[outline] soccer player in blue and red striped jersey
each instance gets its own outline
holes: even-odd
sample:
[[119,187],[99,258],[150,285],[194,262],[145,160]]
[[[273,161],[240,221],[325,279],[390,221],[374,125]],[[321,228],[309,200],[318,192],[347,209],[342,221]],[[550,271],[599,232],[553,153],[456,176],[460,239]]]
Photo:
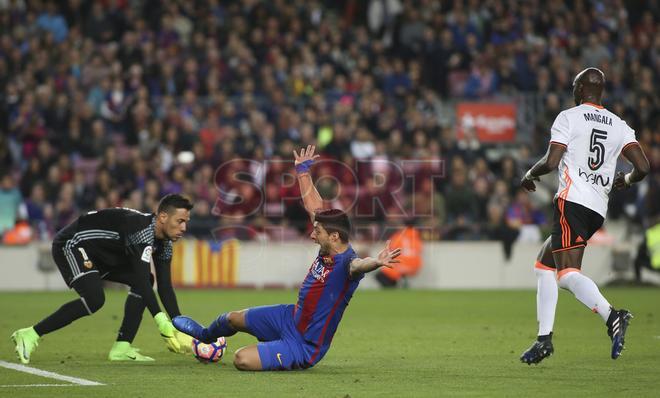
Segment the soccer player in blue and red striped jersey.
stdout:
[[304,206],[310,215],[314,228],[310,236],[321,247],[300,288],[297,305],[287,304],[251,308],[245,310],[228,312],[221,315],[206,328],[186,316],[175,317],[172,321],[176,329],[209,344],[221,336],[230,336],[240,331],[254,335],[260,343],[238,349],[234,357],[234,365],[240,370],[288,370],[309,368],[319,362],[327,352],[345,309],[364,274],[384,266],[389,267],[398,262],[397,258],[401,252],[399,248],[391,250],[388,243],[376,258],[358,258],[349,242],[350,221],[346,213],[338,209],[322,210],[323,203],[308,171],[318,155],[314,155],[315,147],[310,145],[298,152],[294,151],[295,164]]

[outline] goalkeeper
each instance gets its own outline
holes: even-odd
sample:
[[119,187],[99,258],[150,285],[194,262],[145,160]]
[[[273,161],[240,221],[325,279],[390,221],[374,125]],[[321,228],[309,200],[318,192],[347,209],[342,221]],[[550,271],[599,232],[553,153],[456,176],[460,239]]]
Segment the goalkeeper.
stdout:
[[[149,357],[141,354],[131,344],[138,330],[145,307],[149,309],[169,350],[173,352],[182,352],[190,339],[174,329],[170,319],[181,314],[171,282],[171,272],[172,242],[181,238],[189,221],[192,205],[189,200],[179,195],[167,195],[161,199],[156,214],[146,214],[133,209],[115,208],[88,212],[57,233],[52,244],[53,257],[67,285],[76,291],[80,297],[63,305],[53,313],[33,326],[15,331],[11,337],[15,345],[16,354],[23,364],[29,363],[33,352],[37,346],[41,336],[62,328],[82,317],[93,314],[103,306],[105,298],[101,280],[113,281],[131,286],[126,300],[124,318],[117,337],[108,357],[111,361],[154,361]],[[154,277],[150,272],[152,256],[158,284],[158,293],[167,313],[162,312],[153,289]]]

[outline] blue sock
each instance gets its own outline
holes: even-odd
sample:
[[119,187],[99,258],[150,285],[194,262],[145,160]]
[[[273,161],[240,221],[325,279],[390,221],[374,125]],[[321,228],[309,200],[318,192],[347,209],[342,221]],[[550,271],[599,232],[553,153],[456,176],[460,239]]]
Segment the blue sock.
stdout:
[[206,328],[202,331],[204,339],[213,341],[219,337],[228,337],[233,335],[238,332],[230,326],[226,313],[221,315]]

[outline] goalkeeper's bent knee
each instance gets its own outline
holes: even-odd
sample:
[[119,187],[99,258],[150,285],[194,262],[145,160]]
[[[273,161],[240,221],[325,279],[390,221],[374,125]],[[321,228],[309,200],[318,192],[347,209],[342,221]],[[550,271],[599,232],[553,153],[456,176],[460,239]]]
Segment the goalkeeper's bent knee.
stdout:
[[102,308],[105,302],[105,296],[103,290],[100,291],[92,292],[82,295],[80,299],[82,301],[90,315],[96,312],[101,308]]

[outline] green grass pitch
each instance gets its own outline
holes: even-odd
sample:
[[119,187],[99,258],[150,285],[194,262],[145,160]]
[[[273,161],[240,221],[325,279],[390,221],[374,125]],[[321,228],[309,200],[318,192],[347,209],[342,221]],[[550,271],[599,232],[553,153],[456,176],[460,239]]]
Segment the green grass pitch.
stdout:
[[[627,334],[627,349],[616,362],[609,358],[609,339],[600,318],[576,301],[570,293],[561,292],[555,329],[555,354],[538,366],[527,366],[518,361],[519,354],[532,342],[536,332],[534,291],[357,291],[344,316],[329,352],[321,362],[309,370],[290,372],[249,373],[236,371],[231,363],[234,350],[255,340],[246,334],[230,337],[228,352],[220,365],[202,365],[191,357],[167,352],[149,315],[145,314],[135,345],[158,361],[151,363],[110,363],[106,357],[120,323],[125,295],[124,291],[107,291],[107,301],[102,310],[42,339],[30,366],[70,376],[101,382],[104,386],[34,387],[0,387],[1,397],[160,397],[310,397],[509,396],[658,396],[660,382],[660,289],[604,289],[605,295],[616,305],[631,309],[635,316]],[[183,312],[206,322],[221,312],[259,305],[295,302],[295,291],[245,291],[241,290],[183,291],[177,292]],[[67,300],[76,297],[70,292],[52,293],[1,293],[0,360],[16,362],[9,336],[14,329],[32,324]],[[0,386],[68,383],[0,368]]]

